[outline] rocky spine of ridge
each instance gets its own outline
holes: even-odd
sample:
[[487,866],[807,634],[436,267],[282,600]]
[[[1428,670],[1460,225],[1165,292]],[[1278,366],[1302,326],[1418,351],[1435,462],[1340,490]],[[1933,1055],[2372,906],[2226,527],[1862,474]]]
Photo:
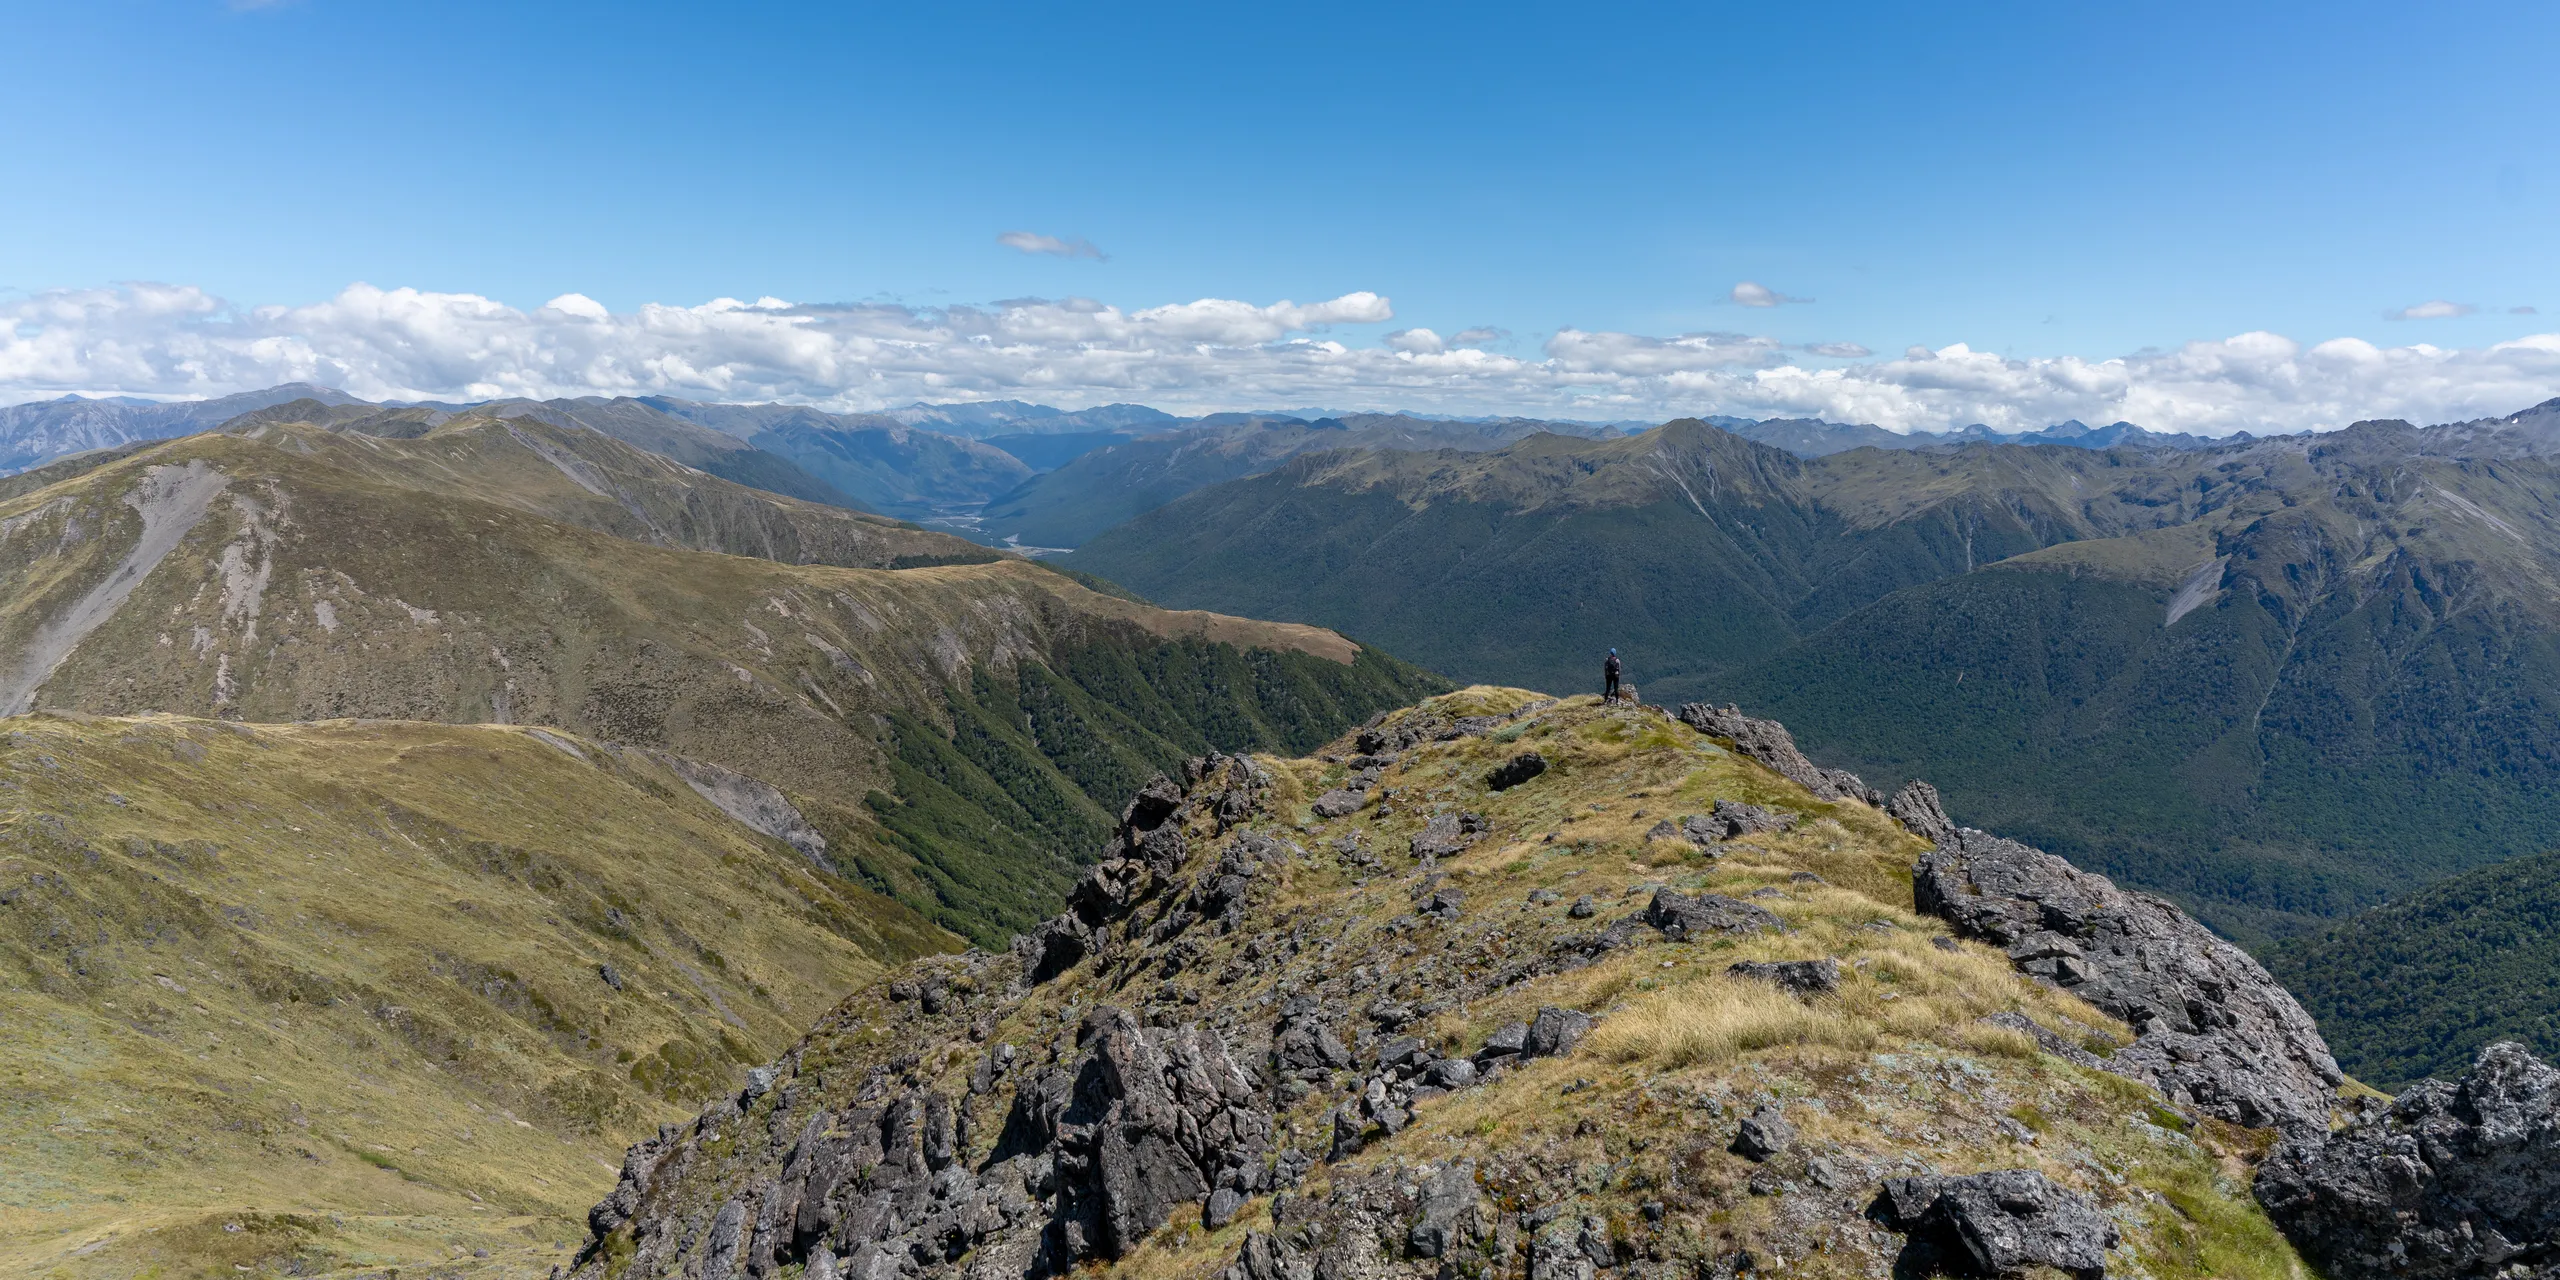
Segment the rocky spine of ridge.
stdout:
[[[1463,1095],[1514,1098],[1551,1058],[1585,1070],[1594,1014],[1538,1000],[1587,971],[1647,972],[1693,963],[1792,1001],[1832,1000],[1854,965],[1828,958],[1728,964],[1718,949],[1795,934],[1767,889],[1746,898],[1637,882],[1598,934],[1572,931],[1595,908],[1541,889],[1516,906],[1478,903],[1437,865],[1485,841],[1535,841],[1502,818],[1456,811],[1485,761],[1519,754],[1484,737],[1544,727],[1523,708],[1480,718],[1410,712],[1360,731],[1341,767],[1372,776],[1368,809],[1430,805],[1404,856],[1312,852],[1273,824],[1276,778],[1254,761],[1209,757],[1141,789],[1066,910],[1005,952],[923,960],[885,988],[857,994],[745,1090],[632,1150],[615,1191],[596,1208],[576,1276],[802,1277],[1041,1276],[1129,1257],[1181,1221],[1212,1231],[1250,1223],[1222,1266],[1231,1280],[1297,1280],[1490,1265],[1552,1280],[1586,1280],[1602,1270],[1690,1257],[1699,1275],[1732,1276],[1758,1267],[1753,1250],[1685,1235],[1705,1206],[1687,1191],[1617,1208],[1577,1193],[1550,1153],[1484,1141],[1415,1163],[1399,1135]],[[1882,1263],[1896,1251],[2078,1266],[2116,1242],[2087,1195],[2021,1170],[2004,1180],[1941,1174],[1918,1153],[1848,1149],[1801,1126],[1821,1113],[1763,1093],[1736,1097],[1662,1132],[1749,1177],[1752,1197],[1804,1186],[1772,1230],[1781,1255],[1833,1238]],[[1717,799],[1713,838],[1671,837],[1687,865],[1711,868],[1798,828],[1801,817]],[[1348,868],[1354,893],[1408,903],[1404,914],[1373,924],[1324,901],[1291,902],[1288,883]],[[1521,1016],[1458,1044],[1432,1026],[1439,1015],[1506,998]],[[1677,741],[1657,711],[1577,710],[1562,723]],[[1922,1180],[1907,1219],[1871,1218],[1866,1207],[1886,1175]],[[1578,767],[1570,744],[1551,769],[1503,795],[1513,814]],[[1433,775],[1457,780],[1459,790],[1409,790]],[[2012,1012],[1992,1027],[2041,1026]]]
[[[1924,783],[1904,788],[1877,813],[1854,775],[1816,774],[1839,798],[1771,792],[1708,743],[1781,772],[1813,769],[1777,724],[1723,715],[1713,739],[1687,735],[1654,709],[1578,704],[1475,718],[1412,710],[1372,724],[1317,762],[1205,758],[1140,790],[1066,910],[1001,953],[934,958],[850,999],[741,1093],[634,1149],[574,1269],[577,1280],[645,1276],[1015,1280],[1132,1261],[1145,1273],[1253,1280],[1493,1275],[1555,1280],[1760,1273],[2009,1275],[2039,1265],[2090,1278],[2149,1252],[2151,1212],[2126,1179],[2179,1160],[2253,1159],[2263,1141],[2209,1137],[2272,1125],[2310,1153],[2334,1070],[2288,997],[2167,904],[2134,896],[2016,843],[1953,827]],[[1765,999],[1848,1017],[1881,1017],[1876,974],[1930,955],[2009,969],[2017,992],[1925,1033],[1941,1046],[2007,1034],[2032,1068],[1903,1047],[1850,1057],[1851,1077],[1804,1076],[1802,1059],[1752,1057],[1706,1074],[1619,1066],[1659,1002],[1595,999],[1638,975],[1697,967],[1701,1001]],[[1623,828],[1676,873],[1648,882],[1530,828],[1661,792],[1589,790],[1633,734],[1681,777],[1727,779],[1674,803],[1720,814]],[[1921,912],[1990,947],[1910,936],[1911,914],[1850,927],[1820,912],[1892,910],[1765,859],[1817,858],[1856,831],[1890,849],[1902,830],[1945,837],[1915,871]],[[1542,887],[1497,903],[1483,895],[1542,858],[1561,875],[1625,878],[1616,911]],[[1535,741],[1550,768],[1499,792],[1482,775]],[[1360,777],[1355,818],[1306,804]],[[2110,1015],[2133,1031],[2123,1048],[2068,1020]],[[2030,1132],[2056,1111],[2101,1116],[2100,1128]],[[1398,853],[1374,848],[1367,831],[1410,830]],[[2084,1145],[2130,1131],[2143,1155]],[[2530,1232],[2532,1212],[2504,1211],[2495,1224]],[[2478,1164],[2476,1139],[2446,1169]]]
[[2138,1040],[2113,1056],[2111,1068],[2153,1085],[2179,1104],[2251,1128],[2325,1129],[2336,1088],[2344,1080],[2310,1016],[2256,961],[2161,898],[2125,893],[2109,881],[2021,843],[1964,827],[1951,843],[1941,843],[1915,867],[1915,896],[1922,909],[1947,920],[1962,934],[2003,948],[2020,970],[2051,981],[2133,1026]]

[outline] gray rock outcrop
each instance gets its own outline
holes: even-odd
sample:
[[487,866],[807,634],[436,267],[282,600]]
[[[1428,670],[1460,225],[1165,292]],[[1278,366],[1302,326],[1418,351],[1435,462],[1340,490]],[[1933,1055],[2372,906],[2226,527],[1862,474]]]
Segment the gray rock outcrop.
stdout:
[[1797,747],[1788,731],[1777,722],[1744,716],[1736,706],[1716,707],[1701,703],[1689,703],[1678,709],[1677,718],[1706,735],[1730,740],[1738,751],[1826,800],[1856,799],[1880,808],[1884,798],[1852,772],[1815,766]]
[[2257,1198],[2304,1255],[2334,1280],[2451,1280],[2456,1277],[2560,1277],[2560,1072],[2514,1042],[2501,1042],[2482,1049],[2469,1073],[2459,1082],[2427,1081],[2387,1105],[2372,1104],[2336,1133],[2303,1133],[2286,1139],[2262,1165],[2253,1184]]
[[2115,1225],[2085,1197],[2032,1170],[2005,1170],[1952,1178],[1929,1176],[1888,1180],[1872,1212],[1886,1226],[1910,1236],[1912,1244],[1896,1274],[1948,1273],[1989,1278],[2017,1275],[2032,1266],[2047,1266],[2087,1280],[2103,1275],[2107,1252],[2121,1239]]
[[1471,813],[1435,814],[1427,820],[1424,829],[1411,838],[1410,848],[1416,859],[1452,857],[1470,847],[1491,828],[1481,815]]
[[1956,838],[1957,828],[1945,812],[1939,794],[1931,783],[1915,780],[1908,783],[1885,804],[1884,810],[1913,834],[1940,845],[1952,844]]
[[1747,932],[1784,929],[1779,918],[1763,907],[1712,892],[1691,897],[1664,888],[1656,891],[1646,910],[1634,919],[1659,929],[1668,939],[1679,941],[1713,932]]
[[1946,919],[1961,934],[2005,949],[2017,969],[2049,980],[2134,1027],[2138,1040],[2109,1059],[2109,1069],[2152,1083],[2174,1102],[2244,1126],[2326,1130],[2332,1094],[2343,1078],[2310,1016],[2256,961],[2160,898],[2125,893],[2108,880],[2028,846],[1967,827],[1914,865],[1915,899],[1920,910]]
[[1788,1149],[1795,1141],[1795,1131],[1775,1106],[1764,1106],[1757,1109],[1739,1124],[1736,1137],[1730,1148],[1733,1152],[1756,1162],[1765,1162]]

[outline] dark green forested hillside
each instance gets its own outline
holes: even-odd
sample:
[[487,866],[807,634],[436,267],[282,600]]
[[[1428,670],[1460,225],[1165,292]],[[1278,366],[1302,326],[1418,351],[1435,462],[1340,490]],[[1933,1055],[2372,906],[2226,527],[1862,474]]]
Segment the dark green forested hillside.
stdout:
[[[1054,911],[1082,866],[1097,857],[1122,804],[1157,773],[1178,774],[1185,759],[1214,750],[1304,753],[1372,713],[1450,688],[1446,681],[1367,648],[1348,666],[1322,657],[1189,639],[1163,640],[1135,629],[1105,627],[1055,649],[1046,665],[1027,662],[1004,674],[978,667],[966,687],[947,690],[949,727],[904,712],[892,716],[894,795],[873,790],[867,804],[929,889],[915,904],[945,927],[995,947]],[[898,877],[865,868],[866,877],[895,895]]]
[[2501,1039],[2519,1039],[2547,1058],[2560,1050],[2560,875],[2560,852],[2498,863],[2455,877],[2276,948],[2266,957],[2272,970],[2312,1010],[2341,1065],[2369,1083],[2394,1090],[2425,1075],[2453,1078],[2467,1069],[2480,1046]]
[[2403,557],[2297,619],[2257,590],[2229,590],[2166,627],[2161,592],[2036,558],[1897,594],[1731,678],[1732,696],[1784,718],[1813,750],[1885,782],[1925,775],[1957,798],[1963,820],[2030,840],[2094,868],[2182,896],[2235,937],[2264,939],[2498,856],[2560,843],[2560,813],[2542,799],[2560,776],[2551,698],[2560,681],[2552,635],[2510,609],[2446,610],[2443,572]]
[[2137,884],[2175,894],[2235,936],[2261,944],[2437,877],[2560,843],[2560,812],[2541,802],[2560,765],[2560,472],[2494,431],[2370,424],[2325,437],[2247,442],[2196,450],[1981,446],[1923,452],[1864,449],[1804,460],[1693,422],[1615,441],[1537,438],[1491,453],[1348,451],[1303,457],[1269,474],[1205,489],[1098,537],[1069,561],[1171,604],[1313,622],[1380,644],[1455,677],[1567,689],[1590,687],[1604,649],[1618,646],[1647,701],[1729,700],[1788,722],[1812,751],[1885,783],[1931,778],[1959,819],[2030,839]]
[[[1463,678],[1569,690],[1594,683],[1600,654],[1613,645],[1639,656],[1634,671],[1653,700],[1707,696],[1716,674],[1777,651],[1809,631],[1887,593],[2057,542],[2158,524],[2161,506],[2072,503],[2070,474],[2098,455],[2057,449],[2028,475],[1998,474],[1986,485],[1940,461],[1921,461],[1911,475],[1879,479],[1851,466],[1830,471],[1693,421],[1624,440],[1597,441],[1542,435],[1492,453],[1341,451],[1318,454],[1175,501],[1100,536],[1067,562],[1180,606],[1323,622]],[[1838,504],[1817,496],[1825,485],[1846,495]]]

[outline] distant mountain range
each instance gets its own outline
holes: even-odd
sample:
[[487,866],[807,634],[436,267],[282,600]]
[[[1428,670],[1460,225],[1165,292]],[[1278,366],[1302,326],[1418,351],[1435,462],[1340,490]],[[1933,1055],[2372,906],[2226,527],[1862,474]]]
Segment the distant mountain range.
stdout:
[[1042,435],[1102,431],[1140,433],[1173,427],[1185,419],[1143,405],[1115,404],[1082,410],[1066,410],[1018,401],[1006,400],[940,405],[917,404],[876,415],[905,424],[971,438],[1005,435]]
[[1818,457],[1862,447],[1901,450],[1946,448],[1978,443],[2034,445],[2057,444],[2096,449],[2119,448],[2199,449],[2259,438],[2245,431],[2226,438],[2151,431],[2123,420],[2101,427],[2090,427],[2074,419],[2032,432],[2002,433],[1978,424],[1951,431],[1898,433],[1871,425],[1838,424],[1812,419],[1745,420],[1720,418],[1707,420],[1742,437],[1781,448],[1802,457]]
[[[327,387],[291,384],[218,399],[180,402],[67,397],[0,408],[0,476],[78,452],[207,430],[241,415],[304,399],[364,416],[380,408],[408,412],[408,419],[378,418],[365,430],[379,435],[404,420],[417,432],[469,410],[588,427],[721,477],[786,495],[922,521],[996,545],[1068,549],[1110,526],[1206,485],[1258,473],[1302,453],[1334,448],[1488,449],[1541,432],[1602,439],[1645,424],[1376,413],[1225,413],[1186,418],[1134,403],[1071,411],[1012,399],[909,407],[873,413],[834,413],[799,405],[706,403],[661,396],[374,405]],[[1807,419],[1718,418],[1710,424],[1808,458],[1859,448],[1932,449],[1987,442],[2110,447],[2201,448],[2212,440],[2153,432],[2123,422],[2093,429],[2074,421],[2035,432],[2002,434],[1977,426],[1946,433],[1908,433]]]
[[234,395],[195,401],[157,402],[125,397],[99,398],[67,397],[0,407],[0,474],[14,473],[69,454],[124,444],[136,440],[169,438],[211,428],[241,414],[304,398],[328,404],[362,404],[356,398],[326,387],[297,383]]
[[986,505],[977,532],[988,541],[1043,548],[1072,548],[1107,529],[1208,485],[1264,472],[1298,455],[1329,450],[1371,448],[1480,451],[1542,433],[1581,435],[1608,431],[1521,418],[1469,422],[1390,415],[1354,415],[1310,421],[1293,416],[1218,414],[1195,420],[1179,428],[1106,443],[1032,479]]

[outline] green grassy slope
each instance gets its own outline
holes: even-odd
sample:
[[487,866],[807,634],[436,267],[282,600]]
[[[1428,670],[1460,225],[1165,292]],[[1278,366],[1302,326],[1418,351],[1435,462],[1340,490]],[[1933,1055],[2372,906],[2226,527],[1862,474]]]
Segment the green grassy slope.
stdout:
[[8,720],[0,745],[0,1146],[0,1268],[9,1275],[184,1276],[423,1266],[484,1250],[536,1272],[612,1177],[625,1143],[733,1083],[857,981],[956,940],[923,919],[733,822],[648,756],[554,733],[372,721],[259,727],[171,717],[87,720],[38,715]]
[[978,545],[864,511],[798,499],[722,478],[595,431],[531,418],[501,419],[475,413],[445,418],[407,437],[379,435],[382,413],[340,422],[307,422],[283,415],[308,401],[226,425],[226,430],[388,485],[468,501],[496,503],[627,540],[797,563],[879,568],[920,560],[988,559]]
[[[878,888],[965,935],[991,943],[1052,909],[1101,807],[1126,796],[1117,774],[1067,807],[1081,816],[1015,832],[1011,801],[927,806],[981,837],[947,847],[894,832],[875,796],[901,797],[916,741],[965,731],[976,688],[1064,683],[1123,714],[1090,721],[1108,749],[1165,768],[1187,751],[1272,746],[1286,732],[1330,732],[1439,685],[1429,676],[1317,629],[1161,610],[1089,591],[1065,576],[1018,559],[891,570],[806,565],[656,546],[541,517],[512,502],[550,510],[515,488],[478,500],[451,470],[419,470],[439,457],[470,476],[468,444],[513,441],[503,426],[464,440],[375,441],[291,432],[178,440],[0,506],[0,667],[35,705],[111,714],[157,710],[275,723],[347,716],[556,725],[612,741],[666,747],[779,786]],[[158,495],[188,476],[207,490],[196,520],[148,567],[130,564]],[[1047,783],[1066,786],[1049,753],[1068,759],[1083,745],[1054,737],[1022,765]],[[564,482],[551,487],[610,514],[616,509]],[[62,647],[66,619],[95,623]],[[522,475],[559,473],[527,455]]]

